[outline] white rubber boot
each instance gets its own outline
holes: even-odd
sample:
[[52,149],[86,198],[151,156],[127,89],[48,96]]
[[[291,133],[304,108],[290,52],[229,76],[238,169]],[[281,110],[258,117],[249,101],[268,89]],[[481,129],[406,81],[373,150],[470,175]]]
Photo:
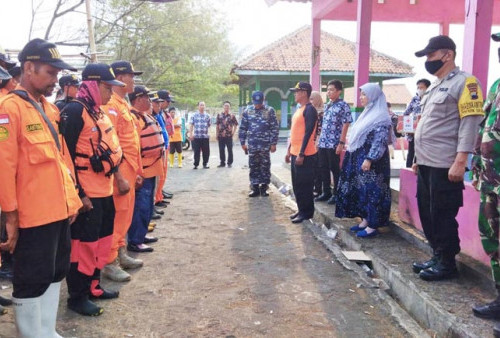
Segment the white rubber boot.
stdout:
[[17,332],[18,337],[23,338],[34,338],[41,337],[41,297],[37,297],[35,298],[13,298],[15,321]]
[[49,287],[46,291],[41,297],[40,307],[41,307],[41,337],[46,338],[58,338],[62,337],[56,332],[56,322],[59,304],[61,281],[56,283],[51,283]]

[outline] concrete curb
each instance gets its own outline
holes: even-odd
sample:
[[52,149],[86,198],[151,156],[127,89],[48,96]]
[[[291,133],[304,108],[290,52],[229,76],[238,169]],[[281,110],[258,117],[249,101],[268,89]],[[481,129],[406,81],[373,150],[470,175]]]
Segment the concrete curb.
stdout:
[[[338,231],[337,238],[341,241],[342,245],[347,247],[351,250],[362,250],[371,257],[374,270],[389,287],[388,291],[378,290],[384,302],[389,300],[390,307],[400,308],[393,311],[393,317],[401,319],[401,325],[411,334],[415,336],[422,336],[422,333],[416,333],[419,329],[410,324],[405,324],[410,316],[423,326],[433,331],[432,335],[447,337],[477,337],[461,319],[448,311],[430,295],[416,286],[414,282],[386,261],[380,258],[377,253],[367,248],[362,248],[361,242],[347,229],[316,206],[314,221],[322,223]],[[347,268],[356,272],[368,287],[373,286],[373,280],[356,264],[348,261],[343,263],[346,259],[340,251],[340,247],[336,245],[316,226],[305,225],[335,256],[339,262]],[[459,257],[461,274],[471,274],[476,278],[480,285],[491,288],[491,284],[484,274],[485,270],[480,264],[464,257]],[[423,237],[414,231],[407,231],[398,225],[393,224],[389,227],[398,235],[420,250],[426,252],[430,251]],[[289,183],[273,171],[271,182],[278,188]],[[405,315],[400,314],[405,311]]]

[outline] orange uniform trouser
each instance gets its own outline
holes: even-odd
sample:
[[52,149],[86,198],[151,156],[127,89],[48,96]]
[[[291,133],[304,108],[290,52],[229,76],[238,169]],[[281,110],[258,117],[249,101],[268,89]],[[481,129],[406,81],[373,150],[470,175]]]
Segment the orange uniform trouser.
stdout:
[[[155,196],[155,203],[161,202],[163,199],[163,194],[162,190],[165,183],[167,177],[168,167],[168,158],[169,157],[165,156],[163,163],[164,170],[162,171],[162,175],[160,175]],[[168,154],[168,149],[167,152]]]
[[129,182],[130,188],[130,192],[124,195],[119,195],[117,186],[115,181],[113,198],[115,209],[114,228],[111,249],[108,263],[112,263],[117,257],[119,248],[125,246],[125,237],[131,224],[134,210],[135,196],[135,182],[137,177],[137,173],[127,161],[123,161],[120,166],[120,171],[124,178]]

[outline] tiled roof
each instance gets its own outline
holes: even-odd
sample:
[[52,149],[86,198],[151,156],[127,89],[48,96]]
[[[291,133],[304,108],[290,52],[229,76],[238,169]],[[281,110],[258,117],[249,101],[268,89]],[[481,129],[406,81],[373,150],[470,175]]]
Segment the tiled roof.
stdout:
[[[265,47],[237,64],[235,69],[236,73],[240,70],[271,71],[287,71],[310,72],[311,48],[311,31],[310,26],[304,26],[298,30]],[[356,50],[355,43],[323,31],[321,33],[321,71],[354,72],[355,64],[355,54]],[[409,76],[413,75],[412,67],[404,62],[371,49],[370,62],[370,73],[395,74],[405,76]]]
[[[412,100],[412,96],[405,84],[383,84],[383,91],[386,96],[387,101],[394,105],[406,105]],[[344,100],[351,105],[353,104],[354,96],[354,87],[344,89]]]

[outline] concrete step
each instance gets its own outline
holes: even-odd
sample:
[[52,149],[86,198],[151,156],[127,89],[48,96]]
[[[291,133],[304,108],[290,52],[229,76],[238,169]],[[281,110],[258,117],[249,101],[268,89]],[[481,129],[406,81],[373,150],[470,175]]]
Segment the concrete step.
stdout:
[[[400,222],[397,216],[397,204],[393,205],[391,216],[392,225],[382,228],[379,236],[368,239],[359,239],[348,229],[358,221],[352,219],[339,219],[334,216],[335,207],[320,202],[315,204],[316,211],[314,220],[316,224],[324,224],[329,228],[337,229],[338,234],[334,241],[346,250],[361,250],[371,257],[374,271],[377,277],[385,281],[389,288],[386,292],[402,306],[421,326],[431,331],[431,335],[436,335],[440,337],[491,337],[495,322],[483,320],[473,316],[471,309],[473,305],[489,302],[496,297],[488,268],[483,265],[464,255],[460,255],[458,262],[460,277],[454,280],[435,282],[427,282],[420,279],[412,270],[411,262],[427,260],[430,255],[430,249],[425,240],[424,236],[415,229]],[[291,185],[290,170],[284,166],[272,166],[272,181],[275,186],[280,187],[285,184]]]

